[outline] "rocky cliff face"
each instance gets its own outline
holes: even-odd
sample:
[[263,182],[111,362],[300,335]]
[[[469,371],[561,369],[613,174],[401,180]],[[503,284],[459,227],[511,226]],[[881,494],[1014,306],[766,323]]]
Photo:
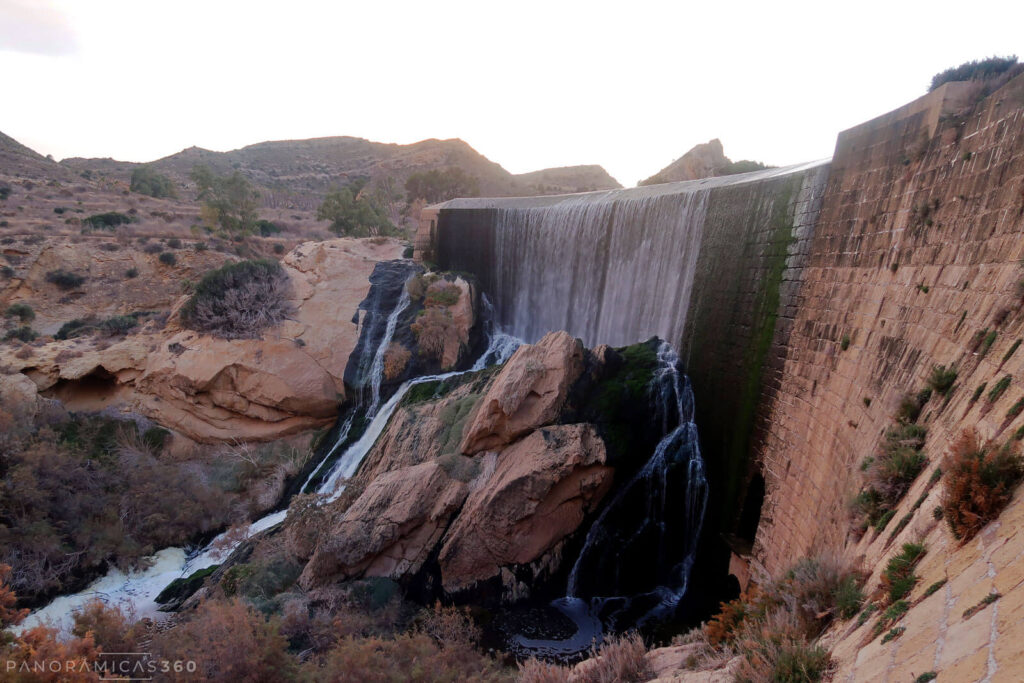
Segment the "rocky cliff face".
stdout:
[[[608,426],[566,421],[577,415],[573,389],[585,377],[612,384],[623,366],[617,352],[605,349],[599,356],[585,351],[578,340],[562,332],[549,334],[536,344],[521,347],[501,370],[488,370],[423,385],[406,397],[341,498],[326,507],[322,520],[332,520],[315,547],[299,554],[311,556],[299,582],[310,589],[336,581],[376,576],[406,581],[423,595],[508,601],[529,596],[566,565],[563,549],[611,488],[615,471],[604,441]],[[631,461],[624,457],[619,463],[628,472]]]
[[292,284],[295,315],[256,340],[226,340],[180,328],[173,315],[164,328],[153,323],[117,342],[84,338],[18,347],[6,346],[0,352],[0,363],[11,372],[31,378],[41,395],[62,399],[70,410],[96,410],[111,406],[138,412],[195,441],[244,440],[269,440],[326,425],[336,416],[339,399],[344,396],[344,370],[360,332],[351,317],[369,289],[369,275],[379,261],[399,256],[402,246],[395,240],[377,244],[366,240],[341,239],[300,245],[282,261]]
[[[885,644],[870,636],[870,625],[836,631],[833,648],[841,663],[839,680],[907,679],[932,669],[948,680],[1015,680],[1021,669],[1020,573],[1015,560],[1024,550],[1016,522],[1022,512],[1020,491],[1004,514],[964,547],[932,515],[942,491],[938,471],[951,445],[966,428],[976,428],[983,439],[1012,442],[1021,424],[1018,381],[1024,374],[1024,358],[1018,348],[1024,325],[1019,284],[1024,278],[1024,79],[1018,78],[982,102],[973,101],[973,84],[953,82],[909,105],[840,135],[820,218],[813,237],[776,399],[770,405],[759,461],[768,487],[754,550],[754,562],[775,573],[816,546],[839,549],[872,571],[869,588],[877,585],[881,568],[902,542],[922,540],[927,547],[900,638]],[[936,396],[926,403],[919,422],[929,430],[924,452],[929,460],[883,532],[853,536],[842,504],[860,487],[860,462],[872,453],[902,399],[923,389],[935,364],[957,368],[956,383],[946,400]],[[993,590],[1004,596],[976,617],[960,616]],[[923,594],[930,585],[948,578],[947,584],[930,596]],[[1005,391],[991,393],[1003,381]]]

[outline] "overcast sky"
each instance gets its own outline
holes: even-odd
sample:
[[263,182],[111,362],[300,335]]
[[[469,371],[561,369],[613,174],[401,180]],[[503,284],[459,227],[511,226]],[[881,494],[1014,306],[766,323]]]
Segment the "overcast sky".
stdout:
[[101,156],[145,162],[193,145],[223,151],[266,140],[346,135],[406,144],[427,138],[459,137],[513,173],[563,165],[600,164],[626,186],[656,172],[695,144],[719,137],[728,156],[782,165],[831,156],[837,132],[923,95],[933,73],[971,58],[1024,53],[1024,3],[1019,0],[955,2],[726,2],[561,1],[453,2],[194,0],[0,0],[0,130],[42,153],[56,157]]

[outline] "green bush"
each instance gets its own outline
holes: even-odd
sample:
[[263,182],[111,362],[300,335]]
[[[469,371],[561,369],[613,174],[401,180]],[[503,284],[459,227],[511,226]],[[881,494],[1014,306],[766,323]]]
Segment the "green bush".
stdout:
[[27,343],[33,341],[38,337],[37,333],[28,326],[22,326],[17,328],[10,330],[4,335],[4,341],[17,340]]
[[158,258],[161,263],[168,266],[173,266],[177,264],[176,256],[171,252],[163,251],[165,252],[160,253]]
[[947,69],[934,75],[929,88],[929,93],[947,82],[976,80],[984,80],[998,76],[1008,71],[1017,65],[1018,58],[1015,54],[1008,57],[1000,57],[994,56],[986,59],[969,61]]
[[96,326],[98,330],[113,335],[125,334],[138,325],[137,318],[130,316],[115,316],[99,322]]
[[194,330],[216,334],[228,338],[256,337],[265,328],[279,323],[292,311],[288,299],[290,292],[290,280],[279,263],[272,260],[249,260],[230,264],[206,273],[196,285],[193,294],[182,308],[181,317],[184,324]]
[[34,309],[29,305],[23,302],[19,302],[9,306],[4,314],[9,317],[16,317],[23,323],[31,322],[35,317]]
[[95,214],[83,219],[83,223],[95,229],[101,229],[112,230],[120,225],[132,223],[134,220],[131,216],[118,212],[105,212],[107,213]]
[[142,166],[134,170],[131,177],[130,186],[130,191],[156,198],[175,198],[176,194],[173,181],[169,177],[158,172],[147,166]]
[[82,285],[85,281],[85,277],[75,273],[61,269],[57,269],[48,272],[45,277],[46,281],[55,285],[61,289],[66,290],[72,290]]
[[894,603],[890,610],[896,609],[900,604],[903,598],[911,591],[917,580],[914,569],[926,551],[925,545],[918,543],[905,543],[901,548],[900,552],[891,557],[887,563],[882,576],[883,585],[887,587],[890,600]]
[[132,267],[126,271],[125,276],[128,279],[132,279],[138,276],[139,272],[137,268]]
[[957,379],[958,374],[956,368],[952,366],[948,368],[943,365],[934,365],[928,382],[931,389],[942,395],[946,395]]
[[178,238],[172,238],[167,241],[167,247],[174,249],[180,249],[182,246],[182,241]]
[[283,230],[275,223],[271,221],[263,219],[256,220],[256,228],[262,237],[267,237],[278,234]]
[[996,383],[989,392],[987,396],[989,402],[994,402],[999,399],[1009,386],[1012,380],[1011,375],[1007,374]]

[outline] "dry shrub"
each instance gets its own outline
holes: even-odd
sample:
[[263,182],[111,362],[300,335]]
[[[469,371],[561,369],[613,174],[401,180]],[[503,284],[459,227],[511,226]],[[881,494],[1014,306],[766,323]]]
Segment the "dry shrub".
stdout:
[[704,626],[704,633],[710,645],[716,647],[724,643],[729,643],[735,638],[738,628],[749,613],[760,613],[764,611],[760,605],[759,592],[756,586],[751,586],[751,588],[732,601],[720,603],[720,612],[713,616]]
[[566,683],[569,679],[570,670],[566,667],[532,658],[518,664],[517,683]]
[[420,354],[426,357],[441,360],[443,356],[446,339],[450,337],[454,321],[450,312],[445,308],[431,307],[423,310],[415,322],[411,325],[411,329],[417,339]]
[[836,617],[848,618],[856,613],[864,599],[860,589],[860,575],[829,554],[801,559],[785,575],[722,606],[722,612],[705,625],[703,632],[692,633],[676,644],[696,644],[693,653],[694,664],[700,668],[719,665],[736,654],[743,655],[743,663],[737,681],[818,681],[828,671],[830,658],[827,651],[813,642]]
[[735,679],[744,683],[765,683],[821,681],[831,667],[831,658],[826,648],[810,642],[801,619],[795,614],[783,608],[770,609],[764,618],[750,621],[744,628],[737,646],[744,654]]
[[398,636],[392,639],[376,638],[343,638],[323,657],[311,660],[304,665],[302,672],[304,678],[313,681],[329,681],[333,683],[389,683],[393,681],[506,681],[511,677],[495,660],[467,646],[460,644],[443,647],[438,646],[433,639],[423,633],[412,633]]
[[6,582],[11,571],[11,567],[0,563],[0,631],[20,623],[28,613],[28,609],[16,609],[17,596]]
[[69,639],[62,637],[58,629],[45,626],[37,626],[26,631],[16,638],[12,646],[3,652],[4,673],[22,670],[29,673],[25,675],[15,675],[3,680],[39,683],[73,683],[99,681],[99,675],[93,671],[99,658],[99,652],[91,636]]
[[391,343],[386,351],[383,359],[384,365],[384,375],[386,380],[390,381],[399,377],[405,370],[408,362],[411,357],[411,352],[402,345],[397,343]]
[[226,338],[257,338],[264,329],[278,324],[293,312],[289,299],[291,291],[290,279],[278,262],[271,260],[248,260],[230,264],[206,273],[196,286],[193,294],[181,310],[181,319],[186,327]]
[[469,615],[468,610],[443,606],[438,601],[432,609],[425,612],[422,616],[418,627],[419,631],[431,637],[441,646],[452,644],[474,645],[480,641],[482,632]]
[[440,281],[430,285],[426,292],[426,296],[424,305],[428,307],[447,307],[455,305],[460,300],[462,289],[456,285],[444,281]]
[[591,660],[581,665],[572,673],[571,680],[575,683],[637,683],[650,680],[655,676],[646,658],[647,649],[641,636],[636,631],[607,639],[599,649],[594,652]]
[[190,620],[154,637],[151,648],[155,655],[171,661],[196,661],[198,668],[196,673],[169,674],[170,680],[247,681],[261,681],[274,682],[289,678],[294,673],[294,662],[287,652],[287,641],[280,631],[280,620],[274,617],[267,619],[241,601],[208,601],[199,606]]
[[90,635],[101,652],[120,653],[128,653],[137,651],[140,638],[144,635],[142,626],[116,606],[108,606],[99,599],[94,599],[74,614],[74,624],[71,634],[83,638]]
[[965,542],[974,536],[988,523],[996,518],[1011,500],[1014,491],[1024,475],[1024,466],[1019,451],[1019,445],[1011,441],[999,447],[991,441],[982,445],[976,432],[966,429],[954,444],[944,466],[946,484],[942,497],[942,511],[955,537]]

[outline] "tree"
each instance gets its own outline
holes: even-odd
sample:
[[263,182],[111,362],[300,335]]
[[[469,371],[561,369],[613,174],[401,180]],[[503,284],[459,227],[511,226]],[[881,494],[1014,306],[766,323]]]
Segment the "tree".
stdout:
[[331,221],[330,230],[340,235],[357,237],[387,234],[394,232],[396,228],[388,217],[386,210],[377,199],[363,189],[363,182],[333,190],[327,194],[317,213],[317,219]]
[[171,179],[165,175],[159,173],[147,166],[141,166],[132,172],[130,187],[131,191],[157,198],[172,198],[176,197],[174,185]]
[[258,217],[257,212],[259,195],[247,179],[238,170],[227,176],[217,176],[208,166],[196,165],[190,175],[191,180],[196,183],[199,193],[198,198],[203,202],[202,215],[205,221],[212,227],[219,227],[231,236],[250,234],[256,229]]
[[411,174],[406,182],[407,200],[410,205],[418,199],[425,200],[429,205],[458,197],[473,197],[479,195],[479,185],[476,177],[470,175],[457,166],[444,169],[433,169]]

